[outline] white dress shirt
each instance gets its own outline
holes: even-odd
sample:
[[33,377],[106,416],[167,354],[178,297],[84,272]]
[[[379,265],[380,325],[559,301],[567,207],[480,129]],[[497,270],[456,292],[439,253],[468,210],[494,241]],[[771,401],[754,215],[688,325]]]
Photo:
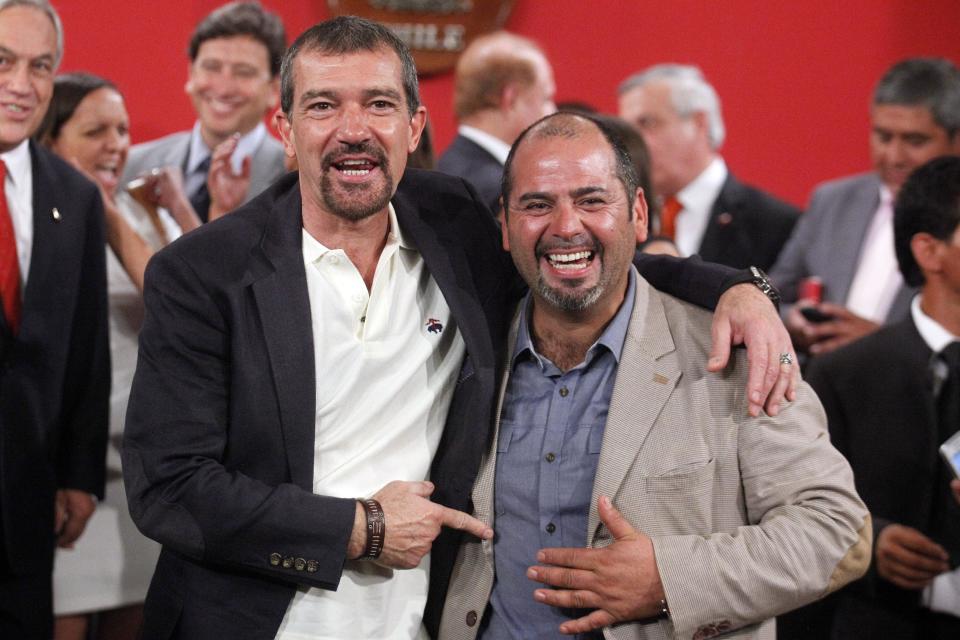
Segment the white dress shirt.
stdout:
[[727,177],[728,170],[722,158],[717,155],[701,174],[679,191],[675,197],[683,207],[676,217],[675,228],[675,243],[681,255],[685,257],[698,253],[701,244],[708,225],[711,211]]
[[[199,120],[195,124],[191,133],[190,144],[184,178],[184,191],[190,198],[207,181],[207,171],[200,172],[197,167],[211,155],[212,151],[202,139]],[[241,172],[243,159],[253,155],[268,134],[264,123],[260,122],[257,126],[240,138],[231,159],[232,170],[236,173]]]
[[895,252],[893,225],[893,195],[886,186],[881,186],[880,203],[867,231],[860,249],[857,269],[851,284],[846,303],[847,308],[854,313],[871,321],[882,324],[885,320],[897,294],[903,283]]
[[466,125],[460,125],[458,128],[458,134],[473,141],[487,151],[502,164],[505,164],[510,150],[511,146],[498,138],[479,129]]
[[4,189],[15,237],[20,273],[21,297],[25,291],[32,253],[33,233],[33,211],[32,166],[29,148],[29,141],[24,141],[13,149],[0,155],[7,168]]
[[[312,319],[316,380],[316,419],[313,490],[318,494],[341,497],[369,497],[392,480],[425,481],[442,432],[465,347],[445,299],[416,247],[402,236],[391,205],[389,237],[379,259],[370,291],[344,251],[325,247],[304,230],[303,249]],[[421,621],[427,596],[429,555],[414,570],[394,571],[369,562],[347,561],[337,591],[301,587],[288,608],[276,638],[283,640],[382,638],[427,638]]]

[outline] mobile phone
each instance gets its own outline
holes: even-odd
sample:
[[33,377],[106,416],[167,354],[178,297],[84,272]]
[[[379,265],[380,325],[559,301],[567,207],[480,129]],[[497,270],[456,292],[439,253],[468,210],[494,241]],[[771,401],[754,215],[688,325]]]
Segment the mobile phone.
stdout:
[[953,472],[956,478],[960,479],[960,431],[945,441],[939,448],[940,453],[944,460]]
[[805,319],[813,323],[821,323],[832,319],[834,317],[821,311],[817,307],[811,306],[804,306],[799,310]]

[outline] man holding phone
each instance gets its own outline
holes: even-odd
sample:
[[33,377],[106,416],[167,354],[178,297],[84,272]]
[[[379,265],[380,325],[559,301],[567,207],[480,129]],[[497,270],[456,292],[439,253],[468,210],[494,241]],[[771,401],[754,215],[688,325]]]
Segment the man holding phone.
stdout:
[[950,486],[958,473],[937,449],[955,434],[960,423],[960,166],[960,157],[948,156],[927,163],[910,176],[899,193],[894,211],[894,237],[899,268],[907,285],[920,287],[908,317],[844,348],[811,361],[807,380],[821,398],[828,415],[831,440],[853,466],[858,491],[873,514],[874,533],[873,566],[866,576],[835,596],[834,608],[819,621],[832,625],[832,638],[960,638],[960,599],[955,588],[960,581],[960,507]]

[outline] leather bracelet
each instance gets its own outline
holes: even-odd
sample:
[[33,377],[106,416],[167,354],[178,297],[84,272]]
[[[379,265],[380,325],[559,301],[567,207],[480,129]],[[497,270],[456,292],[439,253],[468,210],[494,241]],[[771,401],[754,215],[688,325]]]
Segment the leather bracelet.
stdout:
[[367,537],[365,547],[359,559],[362,560],[376,560],[381,554],[383,549],[385,537],[385,515],[379,502],[371,498],[358,499],[364,509],[366,518]]

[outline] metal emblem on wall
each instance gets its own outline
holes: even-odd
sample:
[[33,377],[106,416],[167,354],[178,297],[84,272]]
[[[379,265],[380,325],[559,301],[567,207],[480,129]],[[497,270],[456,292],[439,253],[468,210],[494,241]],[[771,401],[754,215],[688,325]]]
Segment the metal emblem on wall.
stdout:
[[463,49],[477,36],[499,29],[504,25],[516,0],[326,0],[332,16],[347,15],[357,15],[383,23],[390,28],[410,47],[420,74],[438,73],[452,68]]

